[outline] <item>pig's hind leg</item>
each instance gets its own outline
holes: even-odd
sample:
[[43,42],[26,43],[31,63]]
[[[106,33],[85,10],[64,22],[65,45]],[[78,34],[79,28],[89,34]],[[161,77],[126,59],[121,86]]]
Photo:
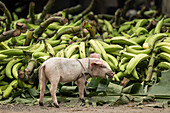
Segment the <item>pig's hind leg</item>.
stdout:
[[58,78],[54,79],[54,78],[51,80],[49,80],[51,84],[51,86],[50,91],[53,102],[54,106],[58,108],[59,108],[59,106],[56,96],[56,91],[60,78],[59,76]]
[[40,81],[40,94],[39,105],[42,106],[43,106],[43,99],[45,91],[46,81],[47,83],[47,78],[44,76],[43,75]]

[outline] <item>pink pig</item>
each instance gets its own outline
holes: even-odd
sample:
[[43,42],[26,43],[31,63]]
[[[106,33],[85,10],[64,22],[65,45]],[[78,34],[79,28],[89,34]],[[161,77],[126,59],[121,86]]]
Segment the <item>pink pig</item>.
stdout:
[[45,61],[41,66],[39,70],[39,74],[40,90],[40,94],[39,105],[42,106],[43,106],[43,99],[45,91],[45,87],[47,80],[49,80],[51,84],[50,93],[55,107],[59,107],[58,102],[56,96],[56,90],[59,82],[67,82],[76,81],[77,85],[79,89],[79,98],[83,101],[84,99],[85,83],[88,78],[93,77],[99,77],[106,78],[106,74],[107,75],[111,78],[113,77],[114,73],[109,69],[106,66],[103,62],[103,61],[97,58],[92,58],[76,59],[60,58],[54,57]]

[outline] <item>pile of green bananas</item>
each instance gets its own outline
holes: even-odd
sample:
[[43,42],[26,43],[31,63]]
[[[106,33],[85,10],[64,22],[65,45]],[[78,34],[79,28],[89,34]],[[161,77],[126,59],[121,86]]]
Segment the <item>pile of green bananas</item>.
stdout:
[[80,59],[88,57],[90,54],[95,52],[99,54],[107,66],[116,73],[112,81],[121,81],[125,76],[131,80],[135,80],[139,82],[144,81],[149,81],[158,78],[160,71],[170,69],[170,37],[168,24],[170,19],[163,16],[160,16],[155,19],[150,17],[146,19],[136,19],[129,21],[122,21],[120,25],[116,27],[116,13],[114,16],[110,15],[95,15],[91,10],[95,1],[93,0],[87,9],[77,15],[73,15],[71,14],[81,7],[79,5],[74,7],[62,10],[55,14],[47,15],[48,5],[56,0],[49,0],[42,13],[38,14],[33,14],[34,3],[30,3],[29,13],[28,18],[18,18],[14,12],[13,15],[13,20],[9,12],[3,3],[0,2],[1,10],[5,12],[5,16],[0,16],[1,19],[0,24],[0,85],[0,92],[3,98],[8,98],[14,90],[20,90],[24,88],[37,88],[38,80],[38,70],[40,65],[46,60],[52,57],[64,57],[74,59]]

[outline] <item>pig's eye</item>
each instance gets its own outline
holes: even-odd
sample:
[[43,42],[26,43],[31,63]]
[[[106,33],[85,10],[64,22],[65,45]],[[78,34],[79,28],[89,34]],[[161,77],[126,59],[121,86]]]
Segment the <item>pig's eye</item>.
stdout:
[[102,68],[106,68],[107,67],[103,65],[99,66]]

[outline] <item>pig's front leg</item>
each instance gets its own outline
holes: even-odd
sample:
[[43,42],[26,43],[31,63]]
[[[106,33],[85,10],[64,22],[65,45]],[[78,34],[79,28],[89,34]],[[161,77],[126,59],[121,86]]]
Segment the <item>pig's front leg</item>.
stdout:
[[85,78],[83,77],[81,78],[77,81],[77,85],[79,89],[79,97],[82,102],[86,101],[85,100],[84,97],[85,83]]

